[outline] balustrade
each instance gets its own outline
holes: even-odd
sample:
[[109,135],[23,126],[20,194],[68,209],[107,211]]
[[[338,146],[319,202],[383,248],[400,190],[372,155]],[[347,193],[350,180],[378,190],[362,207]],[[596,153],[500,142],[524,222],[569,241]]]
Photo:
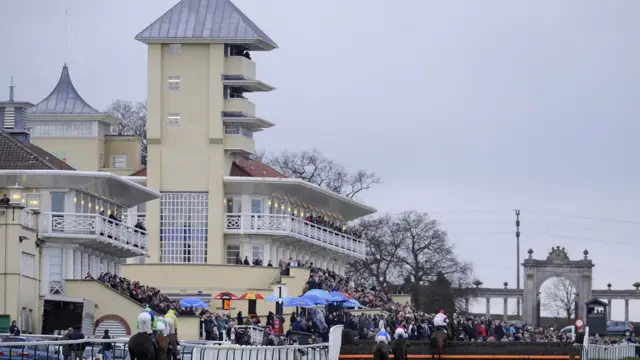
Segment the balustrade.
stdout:
[[101,239],[115,242],[122,246],[145,251],[147,250],[148,235],[146,231],[134,227],[118,221],[96,214],[62,213],[43,213],[40,218],[41,222],[40,233],[44,235],[93,235],[97,236]]
[[318,245],[337,251],[362,258],[365,254],[365,247],[363,241],[348,235],[308,222],[303,219],[288,215],[262,214],[247,214],[229,213],[225,215],[225,228],[227,232],[252,232],[279,235],[289,235],[311,243]]

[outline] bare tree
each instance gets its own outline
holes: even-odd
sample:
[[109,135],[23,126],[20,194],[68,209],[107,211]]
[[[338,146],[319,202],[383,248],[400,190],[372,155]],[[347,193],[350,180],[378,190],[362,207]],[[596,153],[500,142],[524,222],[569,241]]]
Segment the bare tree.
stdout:
[[543,289],[543,293],[541,303],[541,307],[545,310],[553,314],[553,316],[564,317],[570,322],[575,313],[576,289],[572,282],[562,276],[551,280],[551,283]]
[[301,179],[332,191],[346,196],[352,198],[361,192],[369,189],[374,185],[381,183],[381,179],[374,173],[363,170],[359,170],[354,173],[350,173],[341,165],[323,156],[320,151],[314,149],[300,152],[291,152],[285,151],[279,154],[268,154],[263,151],[256,153],[255,158],[268,164],[288,177]]
[[107,110],[108,113],[122,120],[111,128],[112,134],[128,136],[135,136],[139,138],[141,142],[142,157],[141,161],[143,165],[146,165],[147,149],[146,133],[147,111],[146,101],[134,103],[122,100],[114,100]]
[[420,213],[413,211],[401,213],[394,221],[393,231],[401,238],[401,244],[397,259],[402,272],[410,278],[413,296],[419,308],[422,300],[418,294],[420,288],[433,282],[440,277],[446,277],[453,285],[467,283],[472,270],[471,265],[458,259],[454,251],[454,246],[449,241],[446,232],[439,228],[439,224],[426,213]]
[[348,265],[347,272],[351,278],[360,284],[375,285],[379,288],[384,288],[389,284],[401,279],[398,269],[398,253],[400,252],[401,238],[392,231],[393,227],[393,218],[388,215],[382,217],[362,220],[354,225],[354,232],[360,234],[363,239],[366,239],[366,259],[358,260],[352,262]]

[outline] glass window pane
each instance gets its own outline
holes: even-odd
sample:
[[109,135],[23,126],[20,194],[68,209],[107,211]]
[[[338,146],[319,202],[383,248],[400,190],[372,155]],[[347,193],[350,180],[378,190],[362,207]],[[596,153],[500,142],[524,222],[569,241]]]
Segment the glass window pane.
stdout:
[[254,214],[259,214],[263,213],[263,202],[261,198],[255,198],[251,199],[251,212]]

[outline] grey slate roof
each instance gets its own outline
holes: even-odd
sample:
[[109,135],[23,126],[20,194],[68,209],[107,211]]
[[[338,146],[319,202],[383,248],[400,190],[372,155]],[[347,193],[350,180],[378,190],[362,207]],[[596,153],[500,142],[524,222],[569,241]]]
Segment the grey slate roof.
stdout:
[[75,169],[45,150],[31,143],[23,143],[15,139],[7,132],[0,130],[0,158],[0,169],[7,170],[75,170]]
[[67,65],[65,64],[62,70],[61,76],[56,86],[50,94],[36,105],[28,110],[28,113],[35,114],[99,114],[100,112],[85,102],[74,87],[70,77]]
[[229,0],[182,0],[136,36],[135,39],[145,43],[168,43],[172,40],[189,40],[187,42],[241,44],[253,50],[271,50],[278,47],[276,43]]

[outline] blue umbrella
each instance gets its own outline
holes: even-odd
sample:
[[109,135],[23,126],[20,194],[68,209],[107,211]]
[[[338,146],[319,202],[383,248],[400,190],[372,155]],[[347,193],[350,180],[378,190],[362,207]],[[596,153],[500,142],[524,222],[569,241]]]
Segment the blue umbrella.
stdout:
[[[265,302],[277,302],[278,299],[272,294],[271,294],[266,297],[265,298]],[[291,298],[287,296],[287,297],[282,298],[283,302],[289,301],[287,300],[292,299]]]
[[334,301],[334,299],[332,295],[328,292],[324,290],[316,289],[312,289],[314,290],[310,290],[303,295],[303,297],[305,297],[309,295],[313,295],[324,300],[329,301]]
[[326,305],[328,301],[328,300],[325,299],[317,295],[307,293],[300,297],[301,298],[307,300],[316,305]]
[[332,297],[334,302],[345,302],[351,300],[345,294],[335,291],[337,292],[331,292],[330,294]]
[[283,304],[284,307],[314,307],[315,305],[314,303],[307,299],[300,297],[296,298],[294,298],[290,299]]
[[361,308],[363,307],[358,301],[354,299],[351,299],[347,301],[342,303],[343,308],[344,307],[353,308]]
[[180,301],[180,306],[186,308],[208,308],[208,306],[205,302],[200,299],[191,297],[187,298],[185,298],[181,300]]

